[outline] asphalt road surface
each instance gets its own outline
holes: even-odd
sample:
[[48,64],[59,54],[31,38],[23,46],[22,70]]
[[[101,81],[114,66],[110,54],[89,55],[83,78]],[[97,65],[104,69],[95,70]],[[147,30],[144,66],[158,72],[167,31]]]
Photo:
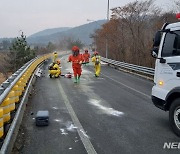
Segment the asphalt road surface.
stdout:
[[[176,149],[164,149],[163,147],[165,142],[180,142],[180,139],[171,130],[168,119],[168,113],[156,108],[151,101],[151,89],[154,84],[150,81],[137,76],[116,70],[104,64],[102,66],[102,73],[99,78],[95,78],[92,64],[83,67],[83,71],[80,83],[75,84],[72,79],[64,78],[50,79],[48,76],[48,66],[49,62],[43,66],[43,76],[37,80],[33,90],[32,95],[28,103],[27,107],[15,146],[12,153],[33,154],[92,154],[96,153],[101,154],[122,154],[126,153],[141,154],[149,154],[156,153],[154,154],[175,153],[180,153],[180,150]],[[38,110],[48,110],[50,114],[50,125],[45,127],[39,127],[35,126],[35,116]],[[61,60],[63,73],[72,72],[71,64],[67,62],[67,56],[63,56]]]

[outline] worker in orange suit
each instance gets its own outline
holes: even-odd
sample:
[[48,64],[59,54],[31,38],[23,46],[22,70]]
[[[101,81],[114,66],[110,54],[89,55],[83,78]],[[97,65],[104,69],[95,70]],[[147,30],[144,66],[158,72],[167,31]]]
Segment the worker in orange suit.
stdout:
[[92,58],[92,62],[94,63],[95,74],[95,77],[99,77],[101,69],[100,57],[98,52],[96,51],[95,50],[94,55]]
[[72,66],[74,74],[74,77],[75,81],[73,82],[78,83],[80,80],[81,73],[82,71],[81,66],[84,60],[83,55],[79,53],[79,48],[77,46],[73,46],[72,49],[72,55],[69,56],[68,61],[68,62],[72,62]]
[[84,55],[83,53],[84,63],[85,64],[89,63],[90,53],[89,55],[88,50],[85,50]]

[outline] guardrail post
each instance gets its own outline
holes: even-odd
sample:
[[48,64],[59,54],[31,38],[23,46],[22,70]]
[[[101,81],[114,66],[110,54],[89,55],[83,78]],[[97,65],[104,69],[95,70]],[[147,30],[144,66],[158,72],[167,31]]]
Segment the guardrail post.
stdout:
[[2,83],[2,85],[5,89],[9,86],[10,82],[6,81]]
[[1,86],[0,87],[0,96],[4,91],[5,89]]
[[16,77],[19,75],[15,73],[13,74],[11,75],[16,78]]
[[15,77],[16,76],[10,76],[7,81],[11,83],[13,80],[14,82]]

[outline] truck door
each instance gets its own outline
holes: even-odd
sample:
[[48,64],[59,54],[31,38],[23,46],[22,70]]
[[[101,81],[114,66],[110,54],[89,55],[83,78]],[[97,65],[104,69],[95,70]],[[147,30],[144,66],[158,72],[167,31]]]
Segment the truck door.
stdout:
[[[161,88],[168,93],[171,90],[176,87],[180,87],[180,31],[172,31],[165,34],[163,43],[161,45],[161,51],[158,56],[159,57],[156,62],[156,75],[155,79],[156,85],[157,85]],[[164,96],[161,96],[162,99],[165,99],[166,94],[165,94],[166,92],[164,94]]]

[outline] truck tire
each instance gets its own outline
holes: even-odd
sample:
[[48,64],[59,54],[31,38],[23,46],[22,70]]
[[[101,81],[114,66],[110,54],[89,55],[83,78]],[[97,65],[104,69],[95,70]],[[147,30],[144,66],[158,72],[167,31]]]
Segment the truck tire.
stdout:
[[174,100],[171,105],[169,111],[169,118],[170,124],[172,128],[172,129],[176,135],[180,137],[180,98],[178,98]]

